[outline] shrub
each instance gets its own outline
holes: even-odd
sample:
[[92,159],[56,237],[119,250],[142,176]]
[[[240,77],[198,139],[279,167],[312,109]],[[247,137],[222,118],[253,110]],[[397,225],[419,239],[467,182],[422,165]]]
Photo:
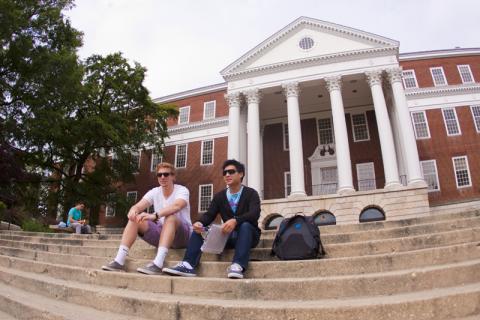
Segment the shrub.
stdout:
[[51,232],[53,231],[49,229],[49,227],[39,222],[34,219],[25,219],[22,224],[22,228],[24,231],[39,232]]

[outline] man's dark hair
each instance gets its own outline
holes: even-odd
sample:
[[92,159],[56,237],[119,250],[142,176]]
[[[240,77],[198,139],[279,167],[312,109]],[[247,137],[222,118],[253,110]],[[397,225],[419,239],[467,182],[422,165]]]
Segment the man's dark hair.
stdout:
[[231,165],[235,166],[237,172],[242,173],[243,173],[243,177],[241,179],[242,182],[245,175],[245,165],[238,161],[233,159],[229,159],[224,162],[222,167],[222,171],[225,170],[226,167]]
[[85,205],[85,201],[83,200],[78,200],[75,202],[75,206],[81,204]]

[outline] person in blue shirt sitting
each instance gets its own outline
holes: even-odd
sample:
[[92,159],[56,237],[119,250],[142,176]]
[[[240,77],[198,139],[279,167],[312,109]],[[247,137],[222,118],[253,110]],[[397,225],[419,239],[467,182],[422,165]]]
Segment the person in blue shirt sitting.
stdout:
[[67,221],[67,227],[72,227],[76,232],[78,234],[84,233],[91,234],[91,227],[87,224],[85,219],[82,219],[82,211],[85,207],[85,203],[82,201],[78,201],[74,204],[76,205],[70,209],[68,214]]

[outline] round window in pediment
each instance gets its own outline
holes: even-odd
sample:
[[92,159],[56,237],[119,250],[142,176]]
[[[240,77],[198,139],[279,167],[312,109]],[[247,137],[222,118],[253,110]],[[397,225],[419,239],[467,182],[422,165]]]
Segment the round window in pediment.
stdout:
[[314,45],[314,40],[310,37],[303,37],[299,42],[299,47],[305,51],[311,49]]

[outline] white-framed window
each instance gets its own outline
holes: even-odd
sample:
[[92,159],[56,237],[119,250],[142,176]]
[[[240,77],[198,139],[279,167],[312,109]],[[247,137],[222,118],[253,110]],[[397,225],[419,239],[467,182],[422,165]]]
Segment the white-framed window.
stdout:
[[376,180],[375,175],[374,164],[373,162],[369,162],[367,163],[360,163],[356,164],[357,175],[358,185],[358,191],[376,190]]
[[477,133],[480,133],[480,105],[475,105],[477,106],[471,106],[471,111],[474,123],[475,123],[475,125]]
[[436,164],[436,160],[423,160],[425,161],[420,161],[422,172],[423,177],[427,184],[429,192],[438,191],[440,190],[440,188],[437,168]]
[[215,118],[216,106],[216,101],[214,100],[212,101],[210,101],[204,102],[204,108],[203,119],[206,120]]
[[137,198],[138,192],[136,191],[128,191],[126,195],[127,199],[128,202],[133,205],[134,204],[137,202]]
[[175,167],[178,168],[184,168],[186,167],[187,159],[187,144],[182,144],[180,145],[176,145],[175,162]]
[[454,169],[456,180],[457,189],[458,188],[467,187],[471,187],[471,182],[468,161],[467,156],[461,156],[457,157],[452,158]]
[[319,195],[332,194],[336,193],[338,184],[338,171],[337,167],[321,167],[320,170],[320,185],[314,187],[313,191],[315,195]]
[[105,216],[108,217],[114,217],[116,213],[114,200],[115,194],[113,193],[107,195],[107,203],[105,209]]
[[402,73],[403,82],[404,86],[406,89],[411,88],[418,88],[418,84],[416,78],[415,72],[412,68],[411,70],[404,70]]
[[425,139],[430,138],[430,135],[428,123],[425,111],[419,111],[415,112],[412,112],[411,115],[412,120],[416,139]]
[[291,176],[290,172],[284,172],[284,183],[285,197],[288,197],[290,195],[291,191]]
[[462,79],[462,83],[466,84],[467,83],[474,83],[475,81],[469,65],[457,65],[458,70],[461,78]]
[[334,142],[333,126],[331,118],[322,118],[317,121],[319,136],[319,141],[320,145],[333,144]]
[[447,133],[448,136],[456,135],[460,135],[461,133],[459,124],[455,109],[456,108],[443,108],[442,111],[445,126]]
[[369,134],[367,118],[365,113],[360,113],[358,114],[352,114],[351,116],[351,120],[354,142],[364,141],[368,141],[369,139]]
[[202,140],[201,151],[201,165],[209,165],[213,164],[214,148],[214,140],[204,140],[203,142]]
[[151,172],[156,172],[156,169],[157,165],[163,161],[163,156],[154,150],[152,148],[151,161],[151,169],[150,167]]
[[204,185],[199,185],[199,203],[198,207],[199,212],[203,212],[207,211],[210,205],[211,200],[213,196],[213,184],[202,184]]
[[140,150],[138,151],[132,151],[131,153],[132,157],[133,165],[135,169],[135,172],[138,172],[140,168],[140,160],[141,152]]
[[444,72],[443,67],[431,67],[430,70],[434,84],[434,86],[443,86],[448,85]]
[[289,136],[288,123],[283,123],[282,126],[283,143],[283,147],[284,151],[288,151],[289,149]]
[[190,107],[191,106],[187,106],[179,108],[178,123],[179,124],[184,124],[189,123]]

